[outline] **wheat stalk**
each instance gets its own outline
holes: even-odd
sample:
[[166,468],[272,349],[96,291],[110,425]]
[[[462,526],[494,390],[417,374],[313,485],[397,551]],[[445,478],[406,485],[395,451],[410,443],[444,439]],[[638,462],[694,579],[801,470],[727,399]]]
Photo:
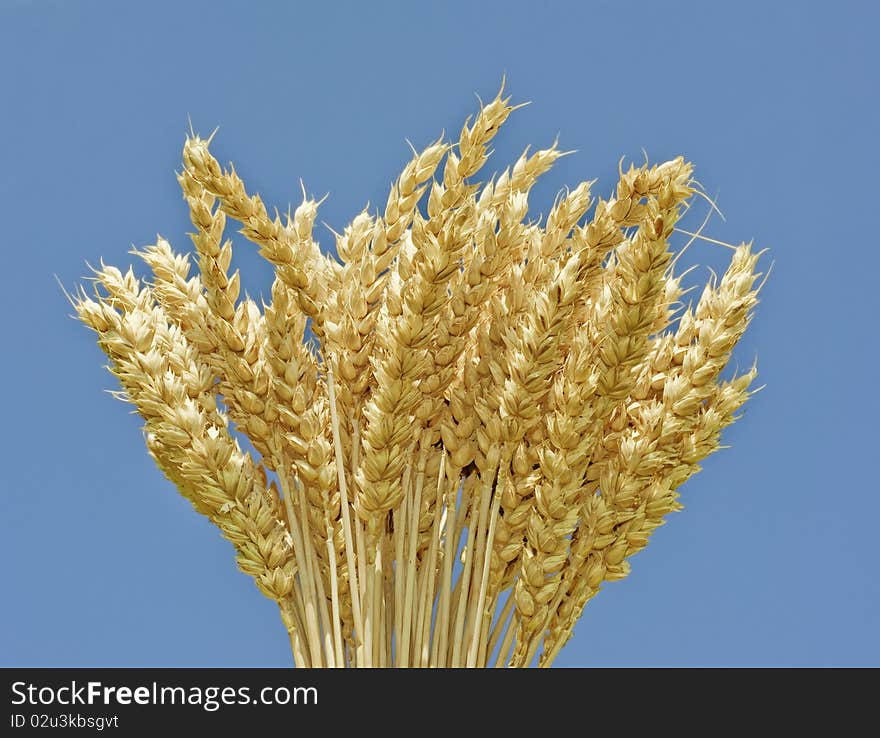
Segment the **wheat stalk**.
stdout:
[[[190,212],[198,272],[162,238],[137,253],[153,271],[149,284],[104,263],[96,271],[94,295],[80,289],[73,301],[80,320],[95,331],[128,400],[144,418],[148,451],[173,484],[234,543],[240,568],[279,606],[296,665],[318,667],[551,665],[585,606],[605,582],[627,576],[630,558],[679,505],[677,490],[720,445],[720,434],[749,396],[755,369],[725,381],[720,377],[757,304],[757,255],[747,243],[735,246],[727,272],[707,285],[695,307],[675,313],[682,291],[670,242],[678,219],[698,191],[684,159],[622,169],[613,197],[592,202],[593,181],[559,195],[543,224],[527,221],[529,190],[562,154],[555,145],[528,155],[485,183],[472,181],[488,159],[490,141],[515,109],[502,90],[463,127],[456,142],[437,140],[413,156],[393,184],[382,213],[361,212],[336,238],[337,260],[322,253],[312,234],[319,203],[307,197],[284,223],[209,153],[210,140],[188,135],[178,180]],[[276,269],[269,305],[240,298],[238,273],[229,274],[231,243],[222,239],[229,218]],[[246,433],[261,458],[242,452],[230,431]],[[305,341],[307,325],[318,342]]]

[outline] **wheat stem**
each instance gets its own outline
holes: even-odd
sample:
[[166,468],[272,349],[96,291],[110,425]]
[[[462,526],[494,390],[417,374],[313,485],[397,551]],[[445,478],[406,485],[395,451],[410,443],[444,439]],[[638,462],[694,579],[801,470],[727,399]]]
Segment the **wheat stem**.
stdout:
[[[335,453],[339,487],[341,496],[341,511],[345,541],[346,554],[352,598],[352,608],[356,625],[359,631],[356,635],[356,642],[358,650],[362,649],[363,637],[363,622],[360,604],[360,594],[358,589],[357,568],[355,561],[355,553],[352,538],[352,527],[349,512],[349,504],[344,469],[344,457],[341,444],[336,406],[334,380],[332,370],[328,365],[328,372],[327,376],[332,430]],[[355,658],[360,666],[361,658]]]

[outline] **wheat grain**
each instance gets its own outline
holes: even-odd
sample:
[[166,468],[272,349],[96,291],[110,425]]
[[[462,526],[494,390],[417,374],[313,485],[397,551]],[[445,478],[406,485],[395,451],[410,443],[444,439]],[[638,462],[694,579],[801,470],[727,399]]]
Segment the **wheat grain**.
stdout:
[[[81,291],[73,301],[80,319],[95,331],[126,398],[144,418],[148,450],[167,477],[234,545],[239,565],[280,608],[296,664],[309,667],[427,666],[550,666],[586,605],[606,581],[621,579],[669,513],[681,508],[678,489],[720,445],[721,433],[750,395],[755,369],[723,381],[734,348],[749,325],[757,300],[758,257],[747,244],[735,248],[726,273],[707,284],[695,306],[676,312],[684,292],[671,241],[675,231],[709,239],[675,225],[696,192],[691,164],[679,157],[661,164],[621,167],[613,196],[593,202],[594,181],[559,194],[543,222],[527,220],[529,191],[563,154],[555,144],[521,158],[484,184],[473,180],[488,160],[491,141],[515,109],[501,89],[448,144],[441,137],[413,155],[393,184],[380,213],[364,210],[336,235],[336,259],[323,254],[312,233],[320,203],[306,196],[285,223],[209,152],[211,138],[187,137],[179,180],[192,220],[197,271],[163,239],[137,252],[154,274],[150,284],[101,264],[93,298]],[[233,246],[223,238],[227,218],[235,219],[276,271],[268,305],[241,297],[238,272],[229,273]],[[238,446],[232,429],[246,434],[261,458],[255,460]]]

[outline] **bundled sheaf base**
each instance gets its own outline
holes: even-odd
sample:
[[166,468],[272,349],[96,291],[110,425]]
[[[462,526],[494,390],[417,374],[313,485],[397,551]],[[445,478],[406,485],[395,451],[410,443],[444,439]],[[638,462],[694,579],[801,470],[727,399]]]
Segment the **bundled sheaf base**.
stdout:
[[[189,207],[199,274],[164,239],[138,253],[154,273],[149,284],[107,265],[97,271],[94,299],[81,292],[74,301],[80,319],[95,331],[128,400],[144,418],[148,450],[171,481],[236,547],[238,564],[280,608],[297,666],[549,666],[566,642],[585,606],[605,582],[620,579],[667,514],[680,508],[676,490],[719,445],[719,435],[747,398],[755,370],[724,382],[720,376],[757,303],[756,256],[745,243],[734,249],[727,272],[706,286],[696,305],[677,311],[682,291],[668,240],[695,190],[691,165],[682,159],[621,171],[614,196],[593,204],[588,181],[559,195],[543,224],[527,221],[527,192],[562,154],[555,146],[528,154],[487,184],[471,181],[488,157],[487,145],[514,108],[500,94],[462,128],[454,146],[440,140],[414,156],[393,185],[383,215],[363,211],[336,238],[336,258],[321,252],[312,235],[318,203],[308,198],[283,222],[209,153],[209,139],[187,138],[179,181]],[[231,244],[223,239],[227,216],[276,268],[268,305],[240,298],[238,273],[230,274]],[[230,430],[246,434],[260,458],[243,452]]]

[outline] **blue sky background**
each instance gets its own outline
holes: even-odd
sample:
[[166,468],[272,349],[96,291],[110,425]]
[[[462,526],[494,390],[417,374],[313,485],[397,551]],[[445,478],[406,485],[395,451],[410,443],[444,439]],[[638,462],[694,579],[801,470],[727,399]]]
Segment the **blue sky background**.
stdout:
[[[0,633],[0,664],[8,666],[288,666],[290,649],[276,610],[234,566],[231,546],[176,493],[145,452],[138,418],[103,390],[116,388],[90,332],[73,320],[53,275],[71,287],[87,274],[85,261],[130,264],[129,249],[165,236],[179,249],[189,249],[187,212],[175,181],[188,115],[202,134],[222,126],[212,148],[222,161],[233,160],[248,186],[281,209],[300,200],[299,177],[313,194],[331,193],[319,216],[339,231],[368,200],[378,204],[409,153],[405,138],[422,147],[443,129],[455,134],[480,97],[490,99],[505,72],[514,100],[534,103],[514,114],[499,137],[488,171],[499,171],[527,145],[545,146],[555,138],[579,153],[561,160],[530,198],[535,213],[545,212],[559,188],[598,177],[597,192],[609,193],[620,156],[658,160],[684,153],[728,219],[713,219],[706,232],[723,241],[754,240],[775,264],[755,320],[735,357],[744,367],[757,355],[764,389],[724,438],[731,447],[712,457],[683,491],[685,506],[633,561],[633,575],[607,587],[590,605],[557,665],[880,665],[878,547],[877,287],[878,53],[871,37],[880,20],[871,3],[532,2],[354,3],[109,2],[0,0],[0,216],[3,226],[0,313],[4,321],[0,384],[3,394],[0,554],[4,563]],[[269,269],[243,244],[236,256],[246,290],[256,296],[269,285]],[[691,261],[723,270],[728,251],[703,242],[690,248]]]

